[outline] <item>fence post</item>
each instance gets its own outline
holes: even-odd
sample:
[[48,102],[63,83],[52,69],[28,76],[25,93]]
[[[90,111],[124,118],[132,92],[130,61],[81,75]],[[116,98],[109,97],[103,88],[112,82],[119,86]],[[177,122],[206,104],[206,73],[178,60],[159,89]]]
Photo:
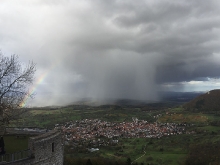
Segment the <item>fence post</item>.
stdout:
[[14,153],[12,153],[11,158],[12,163],[14,160]]

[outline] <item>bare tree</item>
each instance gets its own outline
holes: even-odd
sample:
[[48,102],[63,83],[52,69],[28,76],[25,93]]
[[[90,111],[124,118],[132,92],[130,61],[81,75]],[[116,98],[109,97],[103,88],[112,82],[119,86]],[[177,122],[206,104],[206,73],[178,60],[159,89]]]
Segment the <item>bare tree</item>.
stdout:
[[21,107],[21,104],[25,97],[32,97],[28,90],[29,85],[33,82],[33,79],[35,71],[36,70],[35,65],[33,62],[29,62],[29,64],[25,66],[24,66],[19,62],[18,57],[17,55],[12,55],[9,57],[5,57],[0,51],[0,125],[1,127],[6,125],[12,120],[17,118],[23,111]]

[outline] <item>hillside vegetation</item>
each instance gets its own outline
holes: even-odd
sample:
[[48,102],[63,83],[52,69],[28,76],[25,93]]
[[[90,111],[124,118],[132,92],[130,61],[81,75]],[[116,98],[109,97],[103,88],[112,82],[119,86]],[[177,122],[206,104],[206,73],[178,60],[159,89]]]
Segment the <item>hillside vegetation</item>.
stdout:
[[140,165],[196,165],[219,164],[220,162],[219,154],[220,144],[220,90],[214,90],[199,96],[193,100],[181,106],[171,102],[165,103],[159,103],[143,105],[104,105],[98,106],[76,105],[72,105],[64,107],[54,107],[32,108],[28,109],[28,113],[23,115],[23,118],[11,124],[11,126],[24,126],[48,128],[53,129],[55,124],[63,124],[70,121],[78,121],[86,119],[100,119],[101,121],[112,122],[132,122],[133,117],[153,123],[155,122],[162,123],[174,123],[184,125],[185,129],[182,134],[178,135],[166,136],[159,138],[129,138],[119,137],[117,144],[98,146],[99,150],[95,152],[89,152],[87,149],[90,143],[106,137],[99,137],[85,141],[84,139],[80,139],[77,143],[66,143],[69,145],[65,145],[64,158],[64,165],[78,164],[115,165],[125,165],[129,164]]
[[210,112],[220,112],[220,89],[216,89],[218,90],[213,90],[201,95],[197,97],[191,101],[183,105],[183,106],[186,110],[193,111],[197,111],[209,113]]

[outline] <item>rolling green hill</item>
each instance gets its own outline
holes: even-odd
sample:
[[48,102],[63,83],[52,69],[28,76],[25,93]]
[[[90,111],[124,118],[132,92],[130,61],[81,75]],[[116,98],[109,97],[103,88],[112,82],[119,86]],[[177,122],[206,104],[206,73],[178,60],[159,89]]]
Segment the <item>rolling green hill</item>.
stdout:
[[183,106],[186,110],[193,111],[208,112],[219,111],[220,113],[220,89],[216,89],[208,92],[197,97],[191,101],[183,105]]

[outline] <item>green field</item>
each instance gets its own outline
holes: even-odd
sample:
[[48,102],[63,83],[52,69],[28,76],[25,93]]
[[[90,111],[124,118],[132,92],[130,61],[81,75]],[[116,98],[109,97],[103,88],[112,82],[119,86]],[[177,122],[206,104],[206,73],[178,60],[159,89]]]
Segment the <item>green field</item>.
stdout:
[[[98,151],[93,153],[85,152],[80,153],[76,153],[72,150],[66,151],[66,157],[70,157],[74,160],[78,160],[78,158],[91,159],[103,158],[113,160],[117,160],[125,163],[127,159],[130,158],[132,162],[140,164],[142,163],[147,164],[158,165],[162,164],[167,165],[183,165],[185,164],[192,147],[197,146],[202,146],[208,144],[220,144],[220,135],[202,134],[198,135],[181,135],[165,137],[158,139],[143,139],[145,138],[138,139],[134,138],[130,139],[120,139],[118,145],[105,147],[100,147]],[[204,149],[206,150],[207,145]],[[215,155],[214,153],[211,154]],[[204,154],[207,155],[207,153]]]
[[174,113],[174,114],[165,115],[161,117],[158,121],[163,123],[167,122],[169,123],[171,122],[180,123],[184,122],[189,123],[206,123],[210,120],[209,119],[206,115],[197,113],[195,114],[191,114],[187,113],[187,114],[178,113]]
[[139,119],[146,120],[152,122],[157,120],[151,117],[153,116],[159,112],[159,111],[155,112],[143,111],[141,109],[137,108],[125,108],[117,109],[113,106],[114,107],[87,107],[84,109],[72,106],[69,107],[63,107],[55,110],[53,109],[33,109],[29,110],[26,114],[22,116],[22,119],[12,122],[10,126],[29,126],[34,127],[49,128],[53,128],[55,124],[67,122],[68,121],[72,121],[84,119],[99,119],[107,121],[116,122],[128,121],[132,121],[132,117],[138,117]]
[[[152,110],[147,107],[132,107],[102,106],[98,107],[82,106],[71,106],[67,107],[62,107],[54,109],[42,109],[38,108],[29,110],[27,114],[24,115],[22,119],[10,124],[13,126],[26,126],[48,128],[53,128],[55,124],[62,123],[73,120],[90,119],[100,119],[104,121],[117,122],[128,121],[132,121],[132,117],[136,117],[141,120],[146,120],[149,122],[155,122],[155,121],[163,123],[169,122],[182,123],[186,123],[191,124],[185,128],[189,132],[194,132],[194,134],[187,134],[163,137],[159,139],[147,138],[132,138],[128,139],[120,138],[118,144],[114,146],[99,147],[99,151],[90,154],[85,148],[80,150],[78,152],[70,146],[65,146],[65,164],[72,164],[69,162],[74,162],[77,164],[84,164],[89,158],[95,164],[99,165],[104,164],[117,164],[119,161],[121,165],[126,164],[127,159],[129,158],[133,164],[141,164],[161,165],[159,164],[168,165],[183,165],[185,164],[190,165],[190,162],[194,163],[200,155],[202,155],[198,164],[211,160],[216,161],[216,159],[210,156],[210,149],[212,147],[214,151],[216,147],[220,149],[220,116],[214,114],[194,113],[187,111],[180,107],[169,108],[171,107],[163,108],[165,107]],[[24,143],[22,149],[25,149],[27,144]],[[8,151],[13,150],[8,146]],[[20,139],[14,139],[16,145],[16,140],[22,140]],[[217,151],[211,155],[218,153]],[[199,156],[195,154],[200,154]]]

